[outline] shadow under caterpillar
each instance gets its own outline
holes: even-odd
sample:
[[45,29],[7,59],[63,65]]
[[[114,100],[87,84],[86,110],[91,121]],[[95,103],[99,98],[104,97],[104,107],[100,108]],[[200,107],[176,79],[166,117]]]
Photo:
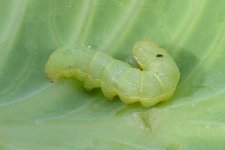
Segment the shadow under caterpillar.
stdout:
[[58,49],[52,53],[45,67],[45,71],[52,80],[56,80],[61,77],[75,77],[84,82],[84,87],[89,90],[97,87],[101,87],[103,93],[107,98],[112,99],[117,95],[124,103],[129,104],[139,102],[146,107],[152,106],[159,102],[169,100],[174,93],[180,77],[180,72],[174,60],[164,49],[159,47],[157,44],[150,40],[143,40],[136,43],[133,47],[133,55],[137,62],[140,68],[134,68],[127,63],[116,59],[104,53],[96,51],[87,47],[75,48],[62,48]]

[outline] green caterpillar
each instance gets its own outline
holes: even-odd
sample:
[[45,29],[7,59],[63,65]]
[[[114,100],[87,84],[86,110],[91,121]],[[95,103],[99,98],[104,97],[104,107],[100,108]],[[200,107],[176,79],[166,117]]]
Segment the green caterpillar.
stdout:
[[84,87],[89,90],[97,87],[101,87],[103,93],[107,98],[112,99],[117,95],[124,103],[129,104],[139,102],[146,107],[152,106],[161,101],[165,101],[171,98],[174,93],[181,74],[176,64],[172,58],[164,49],[160,48],[157,44],[150,40],[143,40],[136,43],[133,47],[133,55],[139,65],[140,69],[132,67],[129,64],[119,60],[115,59],[108,55],[91,49],[87,47],[75,48],[62,48],[55,51],[50,57],[45,67],[45,71],[52,80],[55,80],[61,77],[75,77],[84,82]]

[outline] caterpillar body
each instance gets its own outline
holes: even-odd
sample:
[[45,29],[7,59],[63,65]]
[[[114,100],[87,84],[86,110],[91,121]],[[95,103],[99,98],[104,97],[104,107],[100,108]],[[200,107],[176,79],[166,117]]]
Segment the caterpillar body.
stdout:
[[152,106],[161,101],[169,100],[174,93],[180,77],[180,72],[175,62],[169,54],[164,49],[160,48],[157,44],[150,40],[143,40],[136,43],[133,47],[133,55],[137,62],[140,68],[134,68],[127,63],[116,59],[108,55],[98,51],[93,50],[87,47],[75,48],[61,48],[52,53],[45,67],[45,71],[52,80],[55,80],[61,77],[75,77],[84,82],[84,87],[89,90],[97,87],[101,87],[103,93],[107,98],[112,99],[117,95],[124,103],[129,104],[139,102],[146,107]]

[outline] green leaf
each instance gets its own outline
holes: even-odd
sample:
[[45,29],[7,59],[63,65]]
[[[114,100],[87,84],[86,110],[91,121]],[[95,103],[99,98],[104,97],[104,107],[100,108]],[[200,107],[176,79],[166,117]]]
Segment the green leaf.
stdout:
[[[200,150],[225,149],[225,80],[224,76],[225,72],[225,1],[219,0],[214,1],[208,0],[193,0],[185,1],[173,0],[169,1],[163,0],[158,1],[148,0],[62,0],[0,0],[0,139],[0,149],[7,150],[37,150],[112,149],[149,149],[160,150],[195,149]],[[75,79],[63,79],[51,84],[44,71],[44,66],[50,55],[56,48],[64,46],[85,45],[112,55],[116,58],[126,60],[131,54],[131,48],[135,42],[145,38],[151,38],[156,41],[174,57],[181,71],[181,78],[175,95],[170,101],[157,105],[152,108],[143,108],[138,104],[126,106],[117,98],[113,101],[108,101],[99,89],[89,92],[82,87],[82,83]]]

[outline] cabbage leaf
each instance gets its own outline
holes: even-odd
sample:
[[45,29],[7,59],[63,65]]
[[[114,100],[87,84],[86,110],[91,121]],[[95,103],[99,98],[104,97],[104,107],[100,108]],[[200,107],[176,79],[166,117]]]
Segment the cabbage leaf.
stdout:
[[[32,0],[0,0],[0,140],[0,149],[7,150],[39,150],[110,149],[161,150],[196,149],[200,150],[225,149],[225,60],[225,1],[219,0],[190,0],[186,1],[172,0],[161,0],[157,1],[151,0]],[[49,56],[56,48],[66,46],[85,45],[97,50],[102,51],[119,59],[126,60],[131,53],[132,46],[135,42],[145,38],[153,38],[173,56],[181,71],[181,78],[174,97],[168,102],[159,104],[151,108],[143,108],[139,104],[125,105],[117,98],[113,101],[108,101],[98,88],[89,93],[82,87],[82,83],[75,79],[62,79],[54,83],[50,82],[43,70]]]

